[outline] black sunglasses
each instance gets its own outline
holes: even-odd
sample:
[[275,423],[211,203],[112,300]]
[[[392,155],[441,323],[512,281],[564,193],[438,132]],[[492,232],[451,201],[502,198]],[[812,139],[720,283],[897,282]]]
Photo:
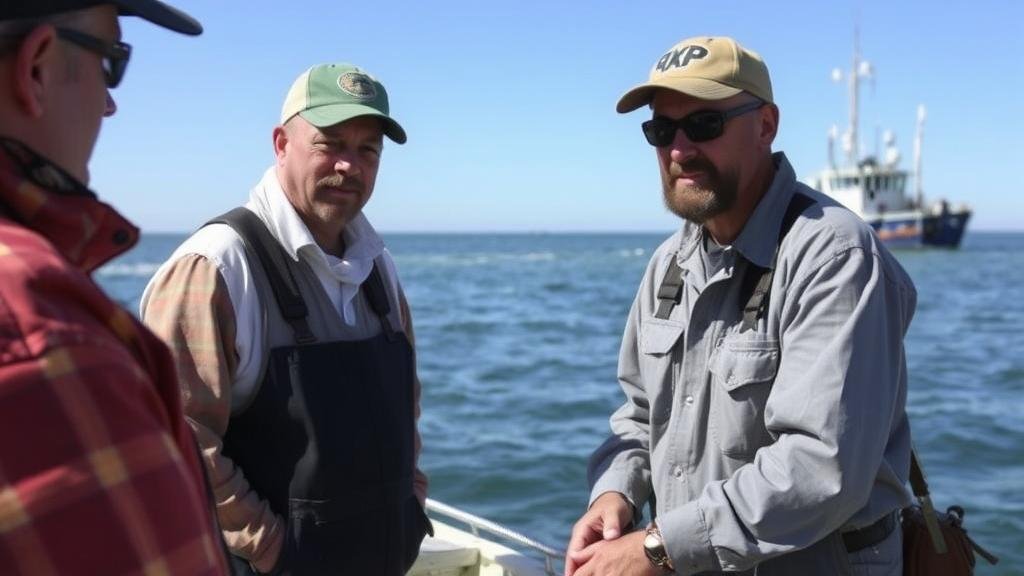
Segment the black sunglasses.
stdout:
[[683,130],[689,140],[693,142],[704,142],[712,140],[722,135],[726,121],[732,118],[758,109],[766,104],[762,101],[755,101],[725,111],[709,110],[703,110],[697,111],[675,120],[662,116],[657,116],[652,119],[642,123],[642,130],[647,140],[652,146],[661,147],[668,146],[673,142],[677,130]]
[[103,66],[105,81],[108,88],[115,88],[122,80],[131,55],[131,45],[119,41],[110,43],[88,34],[68,28],[56,28],[57,35],[61,38],[99,55],[103,58]]

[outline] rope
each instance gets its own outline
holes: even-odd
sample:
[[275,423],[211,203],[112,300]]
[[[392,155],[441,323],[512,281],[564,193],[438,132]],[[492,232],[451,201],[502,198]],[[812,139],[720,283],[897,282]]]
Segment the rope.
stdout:
[[551,573],[551,559],[565,560],[565,552],[539,542],[489,520],[480,517],[432,499],[427,498],[426,507],[428,511],[438,513],[466,524],[472,529],[474,535],[479,536],[477,530],[482,530],[527,547],[544,554],[549,573]]

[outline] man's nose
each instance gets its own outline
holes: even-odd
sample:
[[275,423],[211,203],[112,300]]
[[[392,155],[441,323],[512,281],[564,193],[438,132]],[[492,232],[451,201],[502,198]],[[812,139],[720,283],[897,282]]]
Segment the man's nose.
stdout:
[[115,114],[117,109],[117,105],[108,89],[106,96],[106,107],[104,113],[104,117],[109,117]]
[[681,164],[697,155],[698,150],[696,144],[690,140],[682,129],[676,129],[672,143],[669,146],[670,157],[672,161]]
[[349,175],[354,174],[359,172],[359,164],[347,153],[341,153],[337,155],[335,162],[335,171],[340,174]]

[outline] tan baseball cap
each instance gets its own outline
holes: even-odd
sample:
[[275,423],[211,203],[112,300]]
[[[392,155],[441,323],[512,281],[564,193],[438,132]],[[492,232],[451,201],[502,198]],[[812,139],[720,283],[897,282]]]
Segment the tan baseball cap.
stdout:
[[297,114],[317,128],[326,128],[359,116],[372,116],[381,119],[384,134],[399,145],[407,141],[405,130],[390,116],[387,92],[382,84],[363,69],[348,63],[316,65],[304,72],[293,83],[282,106],[281,125]]
[[620,113],[630,112],[651,102],[654,92],[659,89],[669,89],[704,100],[718,100],[728,98],[745,91],[769,103],[773,102],[772,88],[767,66],[758,54],[744,48],[733,39],[726,37],[694,37],[679,42],[659,58],[651,69],[648,81],[627,91],[617,103],[616,110]]

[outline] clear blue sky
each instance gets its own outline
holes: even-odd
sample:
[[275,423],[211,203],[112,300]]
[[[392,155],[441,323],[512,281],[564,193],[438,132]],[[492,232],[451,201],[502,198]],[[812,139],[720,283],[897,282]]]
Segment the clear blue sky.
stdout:
[[877,69],[875,86],[862,90],[862,143],[871,150],[878,130],[893,129],[906,166],[910,166],[916,107],[923,103],[928,109],[924,146],[925,194],[969,203],[976,209],[972,229],[1024,229],[1024,104],[1024,3],[1014,0],[930,2],[716,1],[710,2],[574,1],[371,1],[171,0],[201,20],[207,31],[199,38],[186,38],[132,18],[122,19],[125,39],[135,48],[125,81],[115,92],[119,113],[106,121],[92,164],[93,188],[147,231],[187,231],[247,198],[249,189],[272,162],[271,131],[292,80],[313,63],[339,61],[358,63],[383,81],[390,93],[393,114],[409,132],[409,143],[386,146],[375,193],[366,211],[380,231],[670,231],[679,223],[662,208],[654,154],[638,130],[646,112],[618,116],[613,107],[620,93],[644,79],[655,59],[678,40],[695,35],[730,35],[765,57],[782,117],[776,149],[785,151],[802,177],[824,168],[828,127],[847,124],[846,88],[830,80],[831,69],[850,67],[854,21],[860,15],[862,56]]

